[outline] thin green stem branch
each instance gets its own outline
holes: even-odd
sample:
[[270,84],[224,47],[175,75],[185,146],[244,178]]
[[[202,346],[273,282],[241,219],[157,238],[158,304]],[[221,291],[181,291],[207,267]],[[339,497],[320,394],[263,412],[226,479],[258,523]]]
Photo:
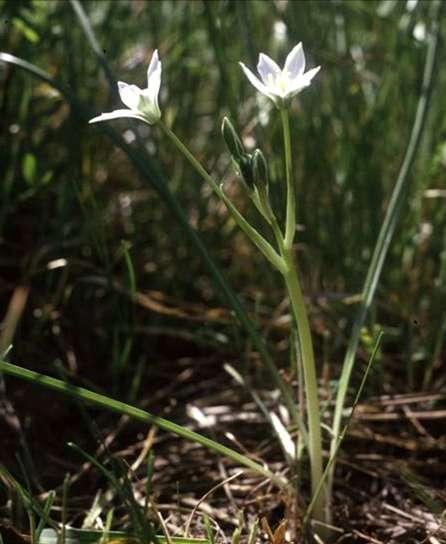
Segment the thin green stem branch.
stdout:
[[[160,122],[159,125],[165,133],[178,149],[185,157],[202,178],[212,189],[218,197],[222,199],[236,222],[240,227],[268,259],[278,271],[284,274],[286,270],[283,257],[277,253],[274,249],[243,217],[227,197],[220,187],[211,176],[183,143],[164,123]],[[269,358],[264,358],[265,365],[276,385],[279,389],[292,419],[294,423],[298,425],[300,419],[297,412],[297,409],[289,388],[283,381],[273,360]],[[276,222],[274,227],[274,231],[280,247],[283,247],[283,245],[280,228]]]
[[286,265],[286,270],[283,275],[291,305],[291,309],[296,329],[302,364],[308,423],[308,448],[311,470],[312,504],[313,519],[325,523],[330,521],[330,506],[327,500],[326,487],[323,481],[323,466],[320,410],[315,361],[310,327],[304,300],[299,281],[297,266],[293,255],[293,246],[296,230],[296,190],[293,173],[291,142],[289,116],[287,107],[280,110],[283,129],[287,189],[286,204],[285,237],[281,239],[281,231],[273,228],[282,257]]
[[323,522],[329,522],[329,507],[325,487],[322,480],[323,474],[322,445],[320,411],[315,361],[310,327],[302,291],[300,286],[296,264],[293,254],[293,246],[296,230],[296,190],[293,173],[291,142],[289,116],[287,107],[280,110],[283,129],[287,189],[286,206],[285,237],[281,239],[281,231],[276,228],[274,231],[282,257],[286,264],[286,270],[283,275],[291,305],[291,309],[296,329],[300,351],[300,356],[302,363],[308,422],[308,446],[311,471],[311,481],[313,500],[313,513],[316,520]]
[[283,261],[280,256],[271,245],[257,230],[253,228],[237,209],[217,183],[179,138],[164,123],[160,122],[159,124],[165,133],[181,153],[186,157],[189,162],[202,178],[212,189],[215,193],[225,204],[228,210],[238,225],[258,248],[261,252],[277,270],[283,272],[284,268]]

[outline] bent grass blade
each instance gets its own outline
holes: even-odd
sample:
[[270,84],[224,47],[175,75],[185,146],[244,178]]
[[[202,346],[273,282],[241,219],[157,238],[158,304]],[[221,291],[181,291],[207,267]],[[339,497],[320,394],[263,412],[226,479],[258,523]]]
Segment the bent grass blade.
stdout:
[[[67,532],[66,544],[101,544],[101,540],[105,533],[103,531],[69,528]],[[107,536],[107,542],[110,544],[141,544],[134,536],[121,531],[108,531]],[[59,544],[59,536],[56,530],[52,529],[45,529],[39,539],[37,544]],[[197,538],[170,537],[172,544],[209,544],[209,540]],[[168,544],[166,538],[162,535],[157,535],[156,537],[158,544]],[[148,540],[143,544],[150,544]]]
[[186,439],[197,443],[214,452],[230,459],[267,478],[281,489],[286,489],[288,484],[282,477],[275,474],[246,456],[187,428],[138,408],[125,403],[94,392],[90,390],[64,382],[60,380],[26,369],[4,361],[0,361],[0,372],[4,373],[59,392],[79,400],[83,400],[100,407],[120,414],[124,414],[132,418],[157,427]]

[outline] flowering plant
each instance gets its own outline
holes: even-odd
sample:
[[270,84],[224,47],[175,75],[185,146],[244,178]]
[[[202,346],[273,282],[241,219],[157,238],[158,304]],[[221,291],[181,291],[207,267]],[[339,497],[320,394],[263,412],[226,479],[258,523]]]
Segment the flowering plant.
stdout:
[[[121,99],[129,109],[106,113],[92,119],[90,123],[125,117],[132,117],[150,124],[158,124],[166,135],[228,208],[235,221],[273,266],[282,274],[289,298],[300,348],[299,358],[302,364],[307,403],[308,431],[288,388],[284,383],[273,362],[268,368],[282,394],[292,420],[300,429],[300,437],[305,443],[310,460],[313,497],[311,507],[314,518],[322,522],[330,521],[329,504],[324,483],[320,412],[314,356],[309,324],[293,252],[293,246],[296,230],[295,187],[293,175],[288,107],[291,98],[310,85],[313,78],[319,71],[320,66],[305,72],[305,57],[301,42],[288,55],[282,70],[271,58],[263,53],[259,55],[258,71],[262,82],[242,63],[239,63],[251,83],[261,92],[270,98],[280,110],[283,127],[286,171],[286,217],[284,233],[269,200],[267,161],[259,148],[252,154],[248,154],[230,121],[224,117],[222,128],[222,133],[237,171],[249,196],[273,231],[277,249],[245,219],[223,190],[222,185],[216,182],[173,131],[162,122],[158,101],[161,78],[161,63],[155,50],[148,69],[148,88],[141,90],[137,86],[118,82]],[[291,437],[277,417],[271,417],[270,421],[288,460],[294,459],[290,449]]]

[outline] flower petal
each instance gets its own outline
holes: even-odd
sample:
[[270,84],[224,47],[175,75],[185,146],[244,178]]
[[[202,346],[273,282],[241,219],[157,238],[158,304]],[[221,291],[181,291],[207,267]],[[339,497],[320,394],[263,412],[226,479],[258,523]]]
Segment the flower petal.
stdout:
[[301,78],[305,81],[306,85],[306,86],[310,85],[311,81],[321,69],[321,66],[318,66],[314,68],[310,70],[309,70],[303,74],[302,74]]
[[302,42],[301,42],[295,46],[288,55],[286,59],[284,69],[288,74],[289,79],[293,79],[298,76],[303,74],[305,69],[305,57],[302,45]]
[[150,94],[150,89],[144,89],[141,93],[141,99],[139,105],[139,110],[140,114],[144,116],[147,120],[149,124],[155,124],[161,117],[161,112],[158,105],[157,96],[153,97]]
[[273,60],[268,56],[263,53],[260,53],[257,68],[257,70],[261,77],[264,84],[268,85],[273,83],[277,75],[281,73],[281,70],[274,60]]
[[158,70],[161,71],[161,63],[159,59],[158,50],[156,49],[153,53],[148,69],[147,74],[148,87],[150,87],[150,82],[152,74]]
[[121,100],[127,107],[133,110],[137,110],[139,105],[140,99],[141,90],[135,85],[130,85],[124,82],[118,81],[118,88]]
[[141,120],[147,122],[147,120],[140,114],[134,111],[127,109],[120,109],[107,113],[103,113],[100,115],[89,120],[89,124],[117,119],[120,118],[133,118]]
[[289,96],[293,96],[311,84],[311,81],[314,77],[319,71],[321,67],[319,66],[308,71],[302,75],[295,78],[290,84],[289,92]]
[[148,73],[151,73],[148,77],[148,88],[143,90],[143,94],[148,97],[155,103],[158,109],[158,96],[160,88],[161,83],[162,65],[160,61],[158,61],[155,67],[151,68],[149,67]]
[[239,62],[240,65],[249,81],[258,91],[267,96],[271,98],[270,90],[260,81],[260,79],[255,76],[250,69],[245,66],[242,62]]

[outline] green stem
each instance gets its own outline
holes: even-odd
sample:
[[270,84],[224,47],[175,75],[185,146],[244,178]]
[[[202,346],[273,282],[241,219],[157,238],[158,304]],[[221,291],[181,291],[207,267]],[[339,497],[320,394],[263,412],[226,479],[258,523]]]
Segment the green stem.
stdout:
[[284,271],[284,264],[282,258],[262,235],[248,223],[248,222],[240,213],[224,192],[212,177],[177,136],[163,123],[159,121],[159,125],[181,153],[185,156],[190,163],[203,179],[212,189],[215,193],[225,204],[228,210],[238,225],[276,269],[283,273]]
[[283,259],[283,254],[285,249],[284,246],[284,239],[283,235],[282,230],[277,220],[275,215],[272,215],[272,216],[270,220],[270,224],[276,240],[280,253]]
[[6,374],[14,376],[44,387],[58,391],[74,398],[83,400],[111,411],[126,415],[132,418],[157,427],[197,443],[242,465],[266,477],[276,484],[279,488],[286,489],[287,484],[283,479],[252,460],[248,457],[191,430],[160,417],[153,415],[146,411],[81,387],[72,385],[62,381],[0,360],[0,371]]
[[319,484],[318,489],[315,494],[313,494],[312,500],[307,508],[302,524],[305,527],[311,515],[313,507],[318,496],[321,491],[325,481],[328,476],[331,467],[336,458],[336,454],[339,449],[348,429],[353,417],[354,412],[358,404],[372,365],[378,352],[383,334],[384,333],[380,331],[377,338],[369,361],[364,373],[349,415],[346,423],[341,433],[337,438],[334,455],[330,456],[325,468],[322,479]]
[[282,120],[285,154],[286,173],[287,193],[286,216],[285,238],[284,242],[287,249],[290,249],[294,240],[296,228],[296,194],[294,182],[292,160],[291,146],[290,129],[288,109],[283,107],[280,111]]
[[[311,333],[307,314],[302,292],[299,281],[297,268],[293,254],[293,245],[296,229],[296,191],[293,174],[289,117],[287,108],[281,108],[281,117],[283,129],[286,171],[287,194],[286,213],[285,238],[278,242],[281,255],[286,265],[286,270],[283,274],[290,302],[297,333],[303,370],[308,422],[309,457],[311,466],[312,508],[314,519],[323,522],[330,522],[330,513],[325,486],[323,480],[322,442],[320,412],[315,362]],[[275,229],[276,239],[278,234]]]
[[321,425],[317,381],[314,355],[309,322],[299,281],[295,261],[292,254],[292,250],[286,250],[283,256],[287,266],[287,272],[283,275],[291,304],[291,308],[297,331],[303,370],[308,422],[308,430],[309,454],[311,469],[311,477],[312,493],[316,497],[313,508],[314,518],[319,521],[328,522],[325,509],[327,505],[325,489],[320,490],[320,484],[323,474]]

